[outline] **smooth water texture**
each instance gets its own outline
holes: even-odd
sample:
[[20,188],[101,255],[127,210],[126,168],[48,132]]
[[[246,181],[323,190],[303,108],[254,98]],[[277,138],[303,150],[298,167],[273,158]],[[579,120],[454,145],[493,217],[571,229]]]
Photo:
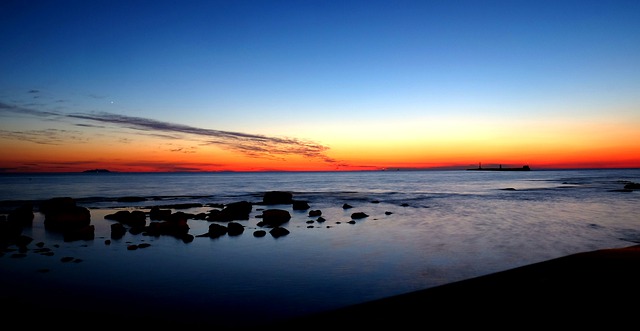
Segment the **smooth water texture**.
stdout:
[[[65,298],[65,304],[81,307],[107,307],[127,311],[132,306],[170,310],[176,317],[197,320],[220,319],[221,325],[239,323],[250,325],[334,308],[431,287],[584,251],[630,246],[640,242],[640,191],[622,191],[627,182],[640,182],[640,170],[636,169],[602,170],[551,170],[523,172],[441,171],[269,173],[166,173],[40,174],[0,175],[0,200],[3,214],[26,200],[42,200],[59,196],[73,197],[82,206],[89,207],[96,234],[95,240],[64,242],[61,235],[44,230],[42,214],[37,212],[32,226],[22,232],[39,242],[55,251],[54,257],[28,252],[24,258],[12,258],[12,253],[5,253],[0,259],[4,279],[21,279],[6,292],[37,294],[43,305]],[[264,191],[292,191],[294,199],[309,201],[310,210],[319,209],[326,221],[319,223],[305,211],[292,210],[291,205],[263,206],[255,204],[250,219],[237,221],[246,227],[242,235],[216,238],[200,237],[189,243],[170,236],[152,237],[129,233],[107,246],[112,222],[103,217],[120,209],[148,211],[151,206],[184,203],[201,203],[205,206],[182,211],[194,213],[215,209],[205,204],[222,204],[238,201],[261,202]],[[251,234],[259,229],[257,216],[266,208],[287,209],[293,217],[284,225],[291,233],[283,237],[255,237]],[[190,235],[206,234],[211,221],[189,220]],[[118,202],[117,198],[126,196],[146,197],[146,201],[131,203]],[[370,216],[349,224],[351,213],[363,211]],[[127,250],[127,244],[151,243],[145,249]],[[82,262],[60,262],[63,256],[74,257]],[[342,209],[344,203],[352,205],[351,209]]]

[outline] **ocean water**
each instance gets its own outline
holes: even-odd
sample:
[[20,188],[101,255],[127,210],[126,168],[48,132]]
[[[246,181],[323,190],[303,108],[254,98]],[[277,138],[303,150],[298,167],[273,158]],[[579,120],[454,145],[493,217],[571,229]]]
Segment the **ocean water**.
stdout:
[[[104,309],[134,314],[159,314],[169,318],[203,321],[216,320],[218,325],[255,325],[418,290],[585,251],[629,246],[640,243],[640,191],[623,191],[625,183],[640,183],[640,169],[596,169],[588,170],[540,170],[513,172],[448,170],[428,171],[257,173],[89,173],[67,174],[0,174],[0,215],[25,202],[64,196],[74,198],[78,205],[90,208],[95,239],[65,242],[60,234],[43,229],[43,216],[36,209],[33,224],[22,232],[35,239],[21,258],[9,250],[0,256],[2,294],[8,298],[31,301],[43,306],[62,304],[75,309]],[[189,219],[189,233],[197,237],[188,243],[171,236],[148,236],[130,233],[107,244],[113,222],[104,216],[119,210],[147,210],[151,207],[195,202],[203,206],[178,210],[196,214],[218,208],[214,205],[240,201],[255,202],[249,220],[238,220],[246,229],[240,236],[203,237],[212,221]],[[262,208],[288,209],[292,219],[283,226],[291,232],[284,237],[254,237]],[[307,201],[311,209],[294,211],[290,205],[260,206],[266,191],[291,191],[294,199]],[[39,241],[55,254],[39,254],[35,245]],[[307,215],[310,210],[321,210],[325,223]],[[145,197],[141,202],[118,202],[118,197]],[[363,212],[370,216],[350,223],[353,212]],[[127,245],[145,243],[151,246],[129,251]],[[63,257],[73,257],[73,262],[62,262]],[[345,202],[354,208],[343,209]]]

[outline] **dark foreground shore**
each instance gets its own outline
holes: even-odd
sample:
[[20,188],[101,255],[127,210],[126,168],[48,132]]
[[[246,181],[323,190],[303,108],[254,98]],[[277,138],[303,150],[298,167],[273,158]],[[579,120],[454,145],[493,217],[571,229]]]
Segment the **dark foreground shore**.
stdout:
[[[640,323],[640,245],[625,248],[600,250],[576,254],[488,275],[401,295],[266,325],[260,325],[243,328],[240,320],[237,328],[219,323],[213,318],[208,323],[199,323],[168,321],[162,317],[167,312],[145,312],[142,306],[130,307],[133,314],[126,316],[116,314],[107,308],[103,311],[75,311],[66,310],[62,301],[60,306],[43,309],[20,299],[3,297],[2,325],[20,325],[24,327],[51,328],[61,328],[65,330],[84,330],[95,327],[116,329],[134,326],[149,328],[171,328],[209,330],[236,329],[261,329],[290,330],[350,328],[359,329],[388,327],[394,330],[419,329],[458,329],[464,327],[519,330],[533,327],[555,329],[562,327],[573,329],[598,327],[607,329],[636,328]],[[251,319],[251,312],[246,312],[247,320]]]
[[554,329],[561,326],[576,329],[580,327],[602,327],[609,329],[620,327],[637,328],[640,324],[640,245],[625,248],[600,250],[572,255],[505,271],[406,294],[365,303],[290,321],[279,326],[288,329],[302,328],[312,326],[317,328],[343,326],[362,328],[386,326],[399,330],[412,329],[456,329],[460,327],[482,327],[519,330],[533,326]]

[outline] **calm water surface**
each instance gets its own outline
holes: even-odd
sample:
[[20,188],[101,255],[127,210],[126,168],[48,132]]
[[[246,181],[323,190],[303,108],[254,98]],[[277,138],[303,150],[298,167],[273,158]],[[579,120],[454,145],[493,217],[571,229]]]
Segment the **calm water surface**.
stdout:
[[[630,246],[640,242],[640,191],[621,192],[627,182],[640,182],[640,170],[575,170],[514,172],[439,171],[314,173],[145,173],[0,175],[0,214],[27,200],[37,201],[59,196],[73,197],[80,205],[90,208],[92,224],[96,227],[95,240],[64,242],[61,235],[44,230],[42,215],[36,211],[33,225],[22,232],[35,239],[25,257],[15,259],[10,251],[0,257],[0,265],[6,293],[16,296],[37,295],[42,305],[57,303],[85,309],[91,307],[127,311],[131,306],[170,310],[176,319],[208,320],[217,317],[221,324],[241,322],[249,325],[324,310],[422,289],[575,253],[597,249]],[[246,227],[243,235],[215,238],[197,237],[190,244],[170,236],[153,237],[129,233],[107,246],[112,222],[103,217],[119,209],[148,211],[151,206],[181,203],[223,204],[238,201],[260,202],[264,193],[273,190],[291,191],[295,199],[308,201],[311,209],[320,209],[327,222],[319,223],[305,211],[292,210],[291,205],[268,206],[290,211],[292,218],[285,226],[291,233],[283,237],[254,237],[262,206],[255,204],[249,220],[237,221]],[[206,234],[211,221],[189,220],[190,235]],[[34,253],[36,241],[55,251],[53,257]],[[116,198],[125,196],[146,197],[145,202],[119,203]],[[358,210],[370,216],[350,224],[350,214]],[[181,211],[194,213],[210,211],[214,207],[199,207]],[[150,247],[130,251],[127,245],[149,243]],[[66,256],[74,257],[82,262],[60,262]],[[353,209],[342,209],[344,203],[352,205]]]

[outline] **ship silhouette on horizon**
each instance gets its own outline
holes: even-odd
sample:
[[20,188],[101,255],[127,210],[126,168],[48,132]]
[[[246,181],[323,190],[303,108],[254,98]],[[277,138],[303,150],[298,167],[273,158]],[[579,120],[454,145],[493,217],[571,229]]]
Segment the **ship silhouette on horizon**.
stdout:
[[531,170],[529,166],[525,165],[521,167],[504,167],[500,164],[499,167],[495,167],[483,168],[480,162],[477,168],[470,168],[466,170],[487,171],[529,171]]

